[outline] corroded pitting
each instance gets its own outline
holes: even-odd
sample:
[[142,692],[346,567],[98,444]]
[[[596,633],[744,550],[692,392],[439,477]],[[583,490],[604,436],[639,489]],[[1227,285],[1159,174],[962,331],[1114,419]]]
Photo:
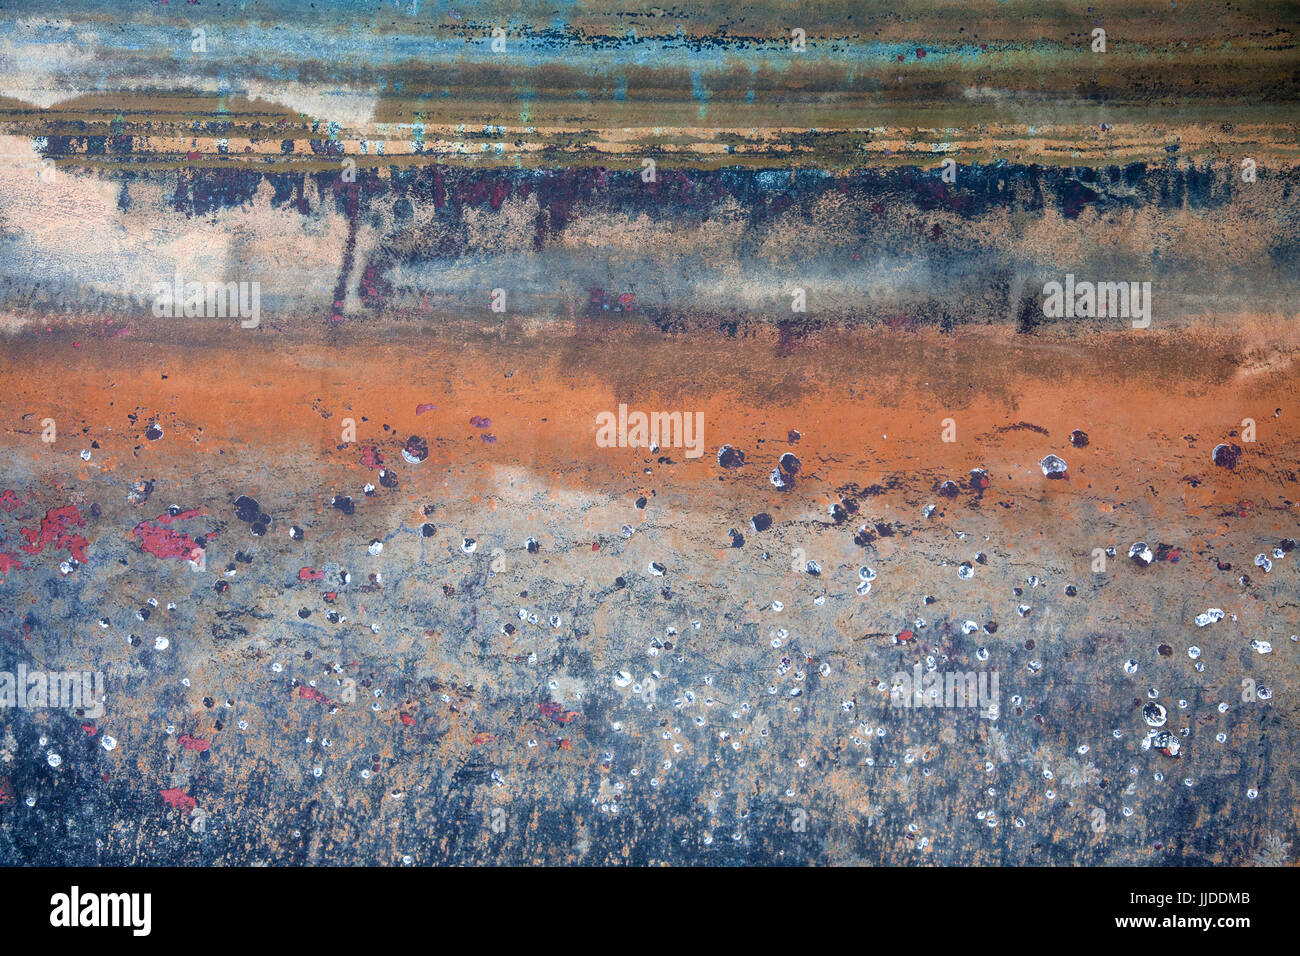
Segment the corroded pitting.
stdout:
[[[1261,853],[1260,835],[1292,828],[1295,678],[1294,507],[1281,476],[1295,468],[1294,385],[1286,371],[1209,383],[1172,360],[1153,389],[1144,374],[1095,381],[1082,360],[1095,343],[1066,335],[1021,354],[1007,388],[945,405],[945,372],[996,342],[946,340],[947,363],[926,369],[934,391],[905,405],[895,398],[916,370],[893,342],[925,333],[863,333],[851,352],[874,355],[863,394],[825,363],[820,341],[786,353],[772,340],[660,339],[660,350],[694,355],[682,378],[721,362],[801,383],[779,410],[754,386],[696,395],[711,429],[705,458],[596,446],[594,414],[614,403],[618,366],[564,370],[567,336],[532,338],[527,367],[515,366],[508,343],[467,354],[457,342],[358,339],[331,354],[333,383],[303,372],[277,348],[227,363],[216,377],[164,342],[117,353],[113,339],[82,343],[107,391],[53,370],[68,342],[14,343],[24,360],[7,371],[6,421],[38,407],[99,448],[87,464],[70,444],[14,440],[4,538],[44,519],[48,547],[89,542],[74,573],[5,544],[24,567],[6,570],[6,644],[31,664],[104,668],[107,711],[95,721],[25,710],[13,722],[9,784],[37,804],[4,821],[10,854],[33,853],[41,828],[63,833],[78,860],[476,861],[566,861],[1235,862]],[[891,707],[890,679],[915,668],[999,674],[999,714]],[[1248,412],[1276,407],[1235,470],[1215,468],[1208,451]],[[389,488],[375,478],[416,433],[427,438],[430,458]],[[786,456],[800,459],[791,491],[770,487],[768,467]],[[164,442],[140,446],[130,415],[167,424]],[[1138,537],[1162,556],[1143,569],[1122,557]],[[1068,480],[1044,478],[1040,458],[1069,454]],[[1166,710],[1168,740],[1148,738],[1150,703]],[[361,424],[353,444],[322,430],[349,416]],[[167,398],[195,389],[206,397],[182,417]],[[188,800],[203,808],[206,833],[186,829]],[[140,474],[155,485],[148,503],[127,500]],[[941,441],[945,408],[969,440]],[[489,418],[501,441],[486,445],[471,418]],[[739,468],[719,464],[722,443],[746,453]],[[1243,678],[1277,696],[1241,701]],[[36,735],[60,767],[27,757]],[[665,353],[662,397],[680,394]],[[160,529],[151,552],[131,530]],[[1118,550],[1096,574],[1094,548]],[[1266,575],[1253,556],[1283,553]],[[205,571],[186,559],[202,538]],[[1224,616],[1198,628],[1208,605]],[[153,807],[127,820],[121,806]]]

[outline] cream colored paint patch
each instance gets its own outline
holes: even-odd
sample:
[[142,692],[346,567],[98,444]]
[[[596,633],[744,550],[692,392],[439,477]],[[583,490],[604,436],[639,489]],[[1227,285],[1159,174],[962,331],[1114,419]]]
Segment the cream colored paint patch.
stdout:
[[377,104],[377,95],[371,92],[343,89],[324,89],[300,83],[283,82],[272,85],[257,83],[248,83],[246,90],[249,100],[269,101],[315,119],[335,122],[350,128],[366,127],[373,121]]

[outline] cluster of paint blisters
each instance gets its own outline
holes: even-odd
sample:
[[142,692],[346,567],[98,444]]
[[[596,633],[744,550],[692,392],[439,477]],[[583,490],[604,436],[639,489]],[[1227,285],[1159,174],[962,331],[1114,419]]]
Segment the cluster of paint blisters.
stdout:
[[[112,486],[87,483],[23,534],[23,565],[50,549],[67,554],[40,607],[6,612],[30,628],[70,627],[93,605],[95,638],[80,668],[105,672],[96,699],[82,700],[75,723],[37,712],[6,727],[6,791],[111,859],[113,852],[76,812],[78,787],[136,788],[127,766],[143,766],[167,812],[203,831],[189,852],[214,860],[224,840],[257,829],[275,836],[285,860],[348,853],[309,834],[358,809],[391,822],[400,859],[427,860],[413,835],[436,822],[489,848],[516,826],[549,852],[581,856],[634,829],[659,832],[689,858],[798,860],[867,857],[1044,861],[1056,858],[1048,833],[1077,831],[1088,853],[1140,855],[1186,839],[1161,822],[1211,782],[1228,808],[1269,793],[1269,764],[1249,746],[1273,721],[1269,670],[1248,665],[1274,652],[1275,637],[1243,628],[1233,610],[1199,606],[1157,623],[1141,607],[1097,624],[1083,643],[1066,639],[1080,608],[1116,586],[1167,614],[1177,575],[1201,567],[1200,588],[1254,602],[1277,600],[1218,552],[1172,544],[1091,542],[1071,568],[1037,560],[987,514],[1018,503],[1000,495],[999,473],[982,465],[908,489],[842,487],[827,497],[816,471],[787,449],[773,459],[724,443],[705,467],[739,493],[766,480],[767,512],[701,511],[674,490],[672,457],[633,449],[627,472],[640,485],[603,499],[558,503],[530,488],[525,500],[422,500],[433,441],[383,428],[375,441],[335,448],[335,465],[353,481],[303,495],[266,473],[242,475],[238,491],[221,493],[215,476],[198,505],[149,506],[175,480],[136,480],[109,505],[84,503]],[[1073,431],[1074,465],[1052,452],[1005,482],[1087,482],[1089,439]],[[1261,575],[1286,574],[1295,540],[1279,538],[1245,561]],[[36,512],[35,496],[8,489],[0,500],[15,517]],[[156,711],[122,699],[161,680]],[[990,841],[976,832],[1010,826],[1027,838]],[[159,859],[179,835],[158,818]],[[463,436],[473,441],[487,422],[476,415]],[[1210,470],[1238,468],[1215,449]],[[386,462],[396,455],[412,470],[405,480]]]

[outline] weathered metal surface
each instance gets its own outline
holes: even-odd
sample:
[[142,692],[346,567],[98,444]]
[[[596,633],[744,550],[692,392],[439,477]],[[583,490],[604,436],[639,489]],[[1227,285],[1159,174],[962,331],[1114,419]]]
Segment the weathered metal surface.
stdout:
[[[1114,54],[1089,50],[1093,18],[1061,5],[1023,21],[1014,2],[960,15],[948,3],[825,12],[799,25],[765,7],[674,13],[572,6],[560,26],[510,13],[506,71],[490,48],[496,5],[384,7],[359,21],[294,3],[265,12],[154,9],[118,39],[90,7],[69,6],[70,27],[5,12],[0,101],[3,349],[0,353],[0,860],[6,863],[1287,864],[1296,829],[1297,481],[1294,40],[1270,4],[1244,14],[1097,6]],[[1052,318],[1048,283],[1148,282],[1147,315]],[[975,705],[905,706],[893,686],[926,674],[973,680]],[[257,283],[258,308],[185,315],[186,282]],[[45,674],[89,673],[93,700],[60,707],[29,699]],[[676,413],[693,431],[637,440],[634,413]],[[206,17],[210,59],[163,49]],[[96,55],[52,60],[43,30]],[[807,58],[792,62],[792,28],[807,32]]]

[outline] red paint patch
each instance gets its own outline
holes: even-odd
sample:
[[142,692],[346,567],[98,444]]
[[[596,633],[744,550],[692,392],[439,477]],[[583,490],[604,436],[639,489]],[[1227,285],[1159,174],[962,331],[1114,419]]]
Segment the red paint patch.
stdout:
[[186,794],[179,787],[160,791],[160,795],[168,805],[186,812],[190,812],[197,808],[197,801],[193,798]]
[[326,574],[322,571],[316,571],[309,567],[304,567],[299,570],[298,577],[300,581],[317,580],[323,579]]
[[11,512],[23,504],[23,499],[18,496],[13,490],[5,490],[0,496],[0,508],[6,512]]
[[15,793],[8,778],[4,776],[0,776],[0,808],[13,801],[15,797]]
[[0,574],[8,573],[11,570],[23,567],[22,563],[7,553],[0,552]]
[[548,701],[541,704],[539,708],[541,713],[545,716],[559,723],[568,723],[578,719],[579,713],[572,711],[564,711],[558,703]]
[[417,416],[436,409],[436,405],[428,403],[417,405],[416,411]]
[[905,629],[895,635],[894,639],[895,643],[907,643],[914,639],[914,632],[910,629]]
[[304,685],[298,688],[298,695],[300,699],[305,699],[320,702],[328,702],[327,696],[322,692],[317,689]]
[[186,734],[179,737],[179,743],[186,749],[202,752],[210,749],[211,745],[209,741],[193,738]]
[[363,449],[362,456],[362,461],[368,468],[375,469],[382,467],[384,463],[382,457],[374,446],[367,446]]
[[141,542],[142,549],[160,559],[177,558],[187,560],[197,560],[197,553],[201,553],[202,549],[194,539],[184,533],[161,527],[172,522],[201,516],[202,512],[198,510],[190,510],[173,515],[165,513],[150,521],[141,521],[132,532]]
[[30,554],[39,554],[47,544],[53,544],[58,549],[67,550],[78,562],[87,563],[86,550],[88,543],[84,537],[69,532],[69,527],[85,525],[75,505],[67,505],[62,507],[48,510],[38,531],[34,529],[21,529],[20,533],[27,539],[28,544],[21,546],[23,551]]
[[491,733],[481,732],[476,734],[472,741],[473,745],[478,746],[492,741],[496,739],[496,735]]

